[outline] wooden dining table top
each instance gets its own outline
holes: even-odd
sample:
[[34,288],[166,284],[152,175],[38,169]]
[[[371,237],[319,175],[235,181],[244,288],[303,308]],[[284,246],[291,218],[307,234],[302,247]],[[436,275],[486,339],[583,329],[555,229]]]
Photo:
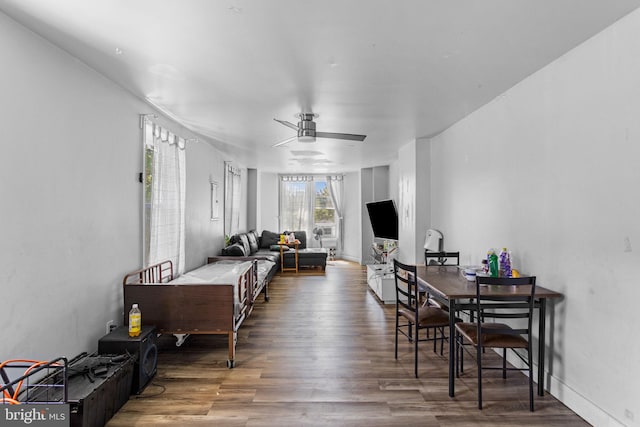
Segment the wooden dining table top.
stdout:
[[[476,297],[476,281],[470,281],[463,277],[461,273],[462,267],[458,266],[431,266],[417,265],[417,279],[419,283],[430,288],[431,292],[436,292],[448,300],[457,299],[472,298]],[[529,295],[529,286],[513,286],[509,287],[501,286],[482,286],[480,291],[482,295],[506,296]],[[535,294],[535,298],[562,298],[562,294],[552,290],[536,285]]]

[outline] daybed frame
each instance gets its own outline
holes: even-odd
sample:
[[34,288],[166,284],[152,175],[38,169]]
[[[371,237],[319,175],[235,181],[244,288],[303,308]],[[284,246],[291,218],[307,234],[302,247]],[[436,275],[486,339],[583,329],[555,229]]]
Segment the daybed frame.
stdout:
[[[140,306],[144,324],[155,325],[160,334],[228,334],[228,354],[227,367],[231,368],[235,367],[235,350],[237,339],[237,331],[252,310],[255,299],[260,292],[257,282],[257,269],[255,260],[239,275],[237,284],[168,284],[174,277],[172,261],[166,261],[126,274],[123,280],[124,310],[136,303]],[[234,286],[238,291],[239,310],[234,310]],[[125,312],[125,324],[128,324],[128,316]]]

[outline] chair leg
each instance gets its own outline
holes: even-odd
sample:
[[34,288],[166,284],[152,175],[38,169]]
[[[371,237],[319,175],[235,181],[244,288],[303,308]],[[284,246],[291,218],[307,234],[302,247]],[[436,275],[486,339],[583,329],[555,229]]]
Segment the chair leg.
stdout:
[[415,325],[415,329],[414,350],[414,373],[416,378],[418,378],[418,341],[419,343],[418,336],[418,326],[416,321]]
[[456,374],[456,378],[459,378],[460,372],[460,346],[459,335],[456,331],[455,335],[455,360]]
[[482,350],[482,346],[478,345],[477,347],[476,345],[477,361],[478,373],[477,378],[478,376],[478,409],[482,411]]
[[532,348],[531,343],[529,340],[528,351],[529,385],[530,410],[532,413],[534,410],[534,394],[533,379]]
[[396,313],[395,336],[395,357],[396,361],[398,357],[398,336],[399,320],[398,316]]
[[[442,357],[443,353],[443,349],[444,341],[445,337],[444,328],[440,328],[441,337],[440,342],[440,354]],[[435,334],[434,337],[435,339]],[[450,338],[451,340],[451,337]]]
[[463,344],[464,346],[463,338],[460,334],[459,337],[459,342],[460,350],[459,348],[460,356],[460,372],[463,373],[464,373],[464,351]]
[[507,377],[507,373],[506,366],[507,360],[506,362],[507,356],[506,358],[507,349],[505,348],[503,348],[503,379],[506,379]]

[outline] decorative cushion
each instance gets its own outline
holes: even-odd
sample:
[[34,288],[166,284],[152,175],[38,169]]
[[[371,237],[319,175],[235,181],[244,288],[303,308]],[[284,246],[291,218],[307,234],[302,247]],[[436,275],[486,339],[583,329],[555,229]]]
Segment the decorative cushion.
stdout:
[[243,245],[244,249],[246,255],[250,255],[251,251],[251,250],[247,234],[243,233],[239,235],[240,239],[240,243]]
[[[276,244],[273,244],[272,246],[271,244],[269,249],[272,251],[280,251],[280,245]],[[286,247],[284,247],[282,248],[283,252],[286,252],[290,250],[290,248]]]
[[240,243],[235,243],[233,244],[228,246],[222,250],[222,255],[229,256],[247,256],[246,251],[245,253],[244,246]]
[[280,238],[278,233],[274,233],[270,231],[264,230],[262,233],[261,241],[260,242],[260,246],[261,248],[270,249],[272,245],[277,245],[277,242],[278,244]]
[[250,248],[250,254],[253,254],[258,251],[259,247],[258,246],[258,238],[257,233],[254,231],[256,230],[252,230],[247,233],[247,235]]
[[238,243],[242,245],[244,249],[245,254],[248,255],[250,254],[250,247],[247,235],[244,233],[239,233],[241,234],[236,234],[232,236],[231,237],[229,242],[233,244]]

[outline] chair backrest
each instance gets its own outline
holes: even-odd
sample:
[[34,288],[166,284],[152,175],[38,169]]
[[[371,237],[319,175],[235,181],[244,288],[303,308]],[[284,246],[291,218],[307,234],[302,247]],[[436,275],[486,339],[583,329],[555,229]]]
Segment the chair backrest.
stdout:
[[[519,335],[527,335],[528,340],[532,326],[536,277],[532,276],[515,278],[509,277],[494,277],[479,275],[476,278],[476,307],[477,313],[481,313],[482,322],[478,322],[478,335],[485,333]],[[500,323],[505,319],[527,319],[527,327],[498,328],[494,327],[484,328],[487,319],[498,319],[496,323]],[[492,296],[483,291],[486,288],[509,290],[510,296]]]
[[394,268],[394,273],[396,292],[396,307],[398,308],[403,307],[408,310],[414,311],[417,314],[419,303],[419,293],[417,288],[416,273],[417,267],[414,265],[403,264],[396,259],[393,260]]
[[425,250],[425,265],[430,265],[430,260],[434,263],[431,265],[459,265],[459,252],[437,251],[433,251]]

